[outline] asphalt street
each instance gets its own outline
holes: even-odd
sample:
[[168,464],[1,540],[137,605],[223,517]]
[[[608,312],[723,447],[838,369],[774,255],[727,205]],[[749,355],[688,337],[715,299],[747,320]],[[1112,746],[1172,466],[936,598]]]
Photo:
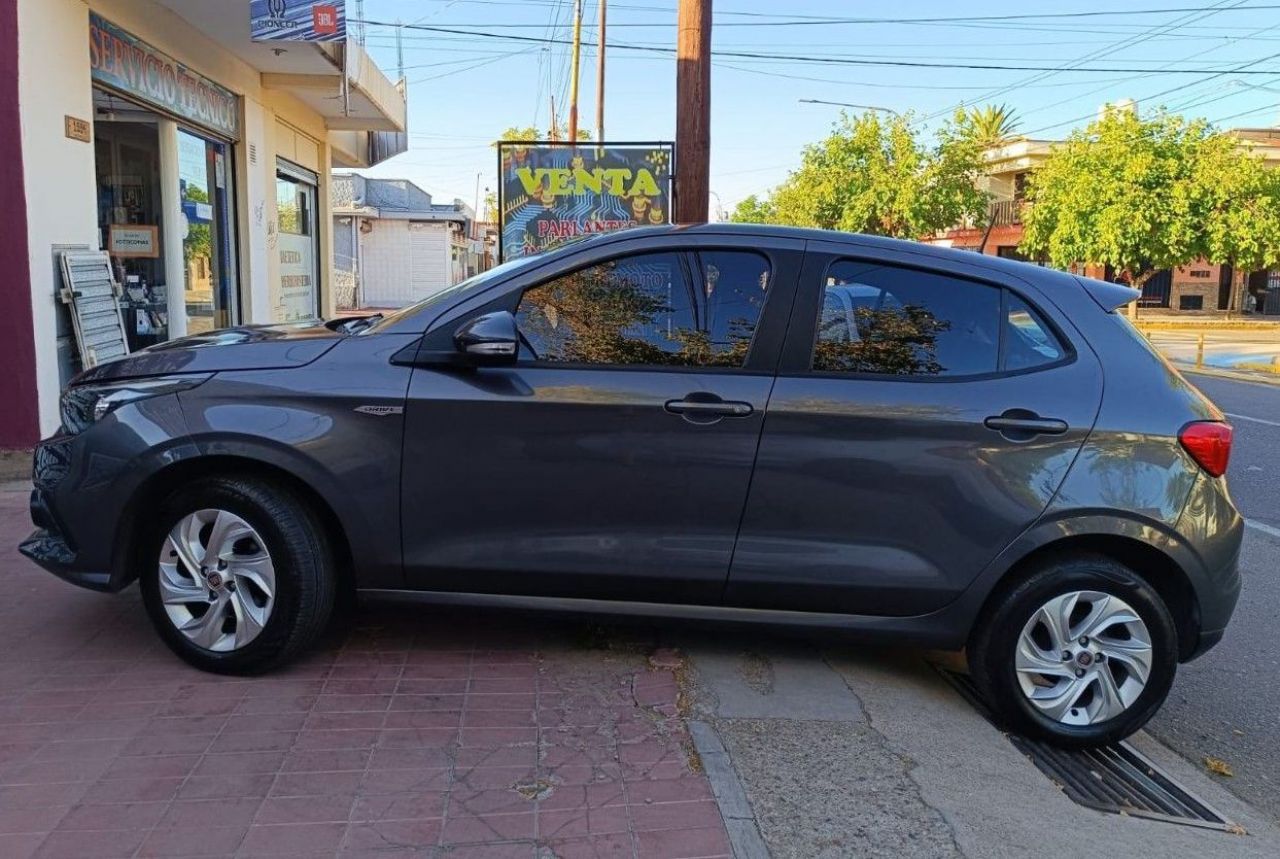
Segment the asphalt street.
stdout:
[[1276,819],[1280,819],[1280,641],[1275,620],[1280,613],[1280,386],[1234,381],[1189,374],[1188,378],[1227,413],[1236,430],[1228,478],[1233,498],[1248,521],[1242,560],[1244,586],[1240,604],[1222,643],[1195,662],[1182,666],[1169,700],[1149,726],[1151,732],[1194,763],[1210,756],[1226,761],[1235,775],[1229,778],[1215,777],[1227,788]]

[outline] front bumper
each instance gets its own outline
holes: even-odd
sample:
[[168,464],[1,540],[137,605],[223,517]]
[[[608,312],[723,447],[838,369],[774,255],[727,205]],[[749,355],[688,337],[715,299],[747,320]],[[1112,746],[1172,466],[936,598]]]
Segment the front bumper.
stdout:
[[78,435],[60,433],[41,442],[34,452],[30,512],[35,531],[18,546],[20,552],[40,566],[72,584],[99,591],[116,592],[127,586],[134,577],[125,559],[135,522],[134,501],[142,484],[153,474],[184,456],[185,427],[175,395],[170,394],[124,405]]
[[[93,590],[111,592],[120,590],[124,586],[115,582],[109,570],[98,570],[91,565],[86,569],[55,514],[46,490],[37,485],[30,495],[30,515],[36,530],[18,546],[19,552],[46,570],[73,584]],[[39,459],[37,454],[37,472]]]

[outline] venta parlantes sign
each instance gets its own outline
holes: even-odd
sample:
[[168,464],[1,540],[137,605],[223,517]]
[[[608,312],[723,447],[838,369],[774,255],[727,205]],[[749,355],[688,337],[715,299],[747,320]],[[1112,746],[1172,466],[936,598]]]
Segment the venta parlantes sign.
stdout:
[[90,61],[93,80],[174,115],[234,139],[239,137],[238,99],[235,94],[189,69],[171,57],[110,22],[90,12]]

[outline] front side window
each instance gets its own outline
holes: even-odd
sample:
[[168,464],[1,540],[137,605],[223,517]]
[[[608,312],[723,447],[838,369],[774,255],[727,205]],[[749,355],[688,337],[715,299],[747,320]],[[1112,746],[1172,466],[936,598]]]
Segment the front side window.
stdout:
[[701,268],[697,295],[687,276],[683,254],[673,252],[635,255],[587,267],[526,290],[517,309],[517,322],[525,343],[525,360],[582,364],[742,367],[759,319],[768,285],[768,261],[755,253],[709,252],[694,256]]
[[734,251],[705,251],[697,254],[702,280],[702,293],[699,297],[700,322],[699,331],[704,340],[694,362],[704,366],[743,366],[756,329],[759,323],[769,286],[770,268],[768,260],[758,253]]
[[814,370],[904,376],[965,376],[996,372],[999,364],[1001,303],[1001,289],[949,276],[865,262],[843,260],[832,264],[825,282],[812,363]]

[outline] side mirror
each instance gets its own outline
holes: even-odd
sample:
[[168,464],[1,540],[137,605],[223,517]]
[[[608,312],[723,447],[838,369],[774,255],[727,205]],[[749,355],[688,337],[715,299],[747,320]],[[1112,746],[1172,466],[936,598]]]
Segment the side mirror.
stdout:
[[505,310],[486,314],[471,320],[458,329],[454,335],[454,343],[458,352],[464,356],[464,363],[480,366],[493,366],[514,364],[518,356],[520,337],[515,318],[510,312]]

